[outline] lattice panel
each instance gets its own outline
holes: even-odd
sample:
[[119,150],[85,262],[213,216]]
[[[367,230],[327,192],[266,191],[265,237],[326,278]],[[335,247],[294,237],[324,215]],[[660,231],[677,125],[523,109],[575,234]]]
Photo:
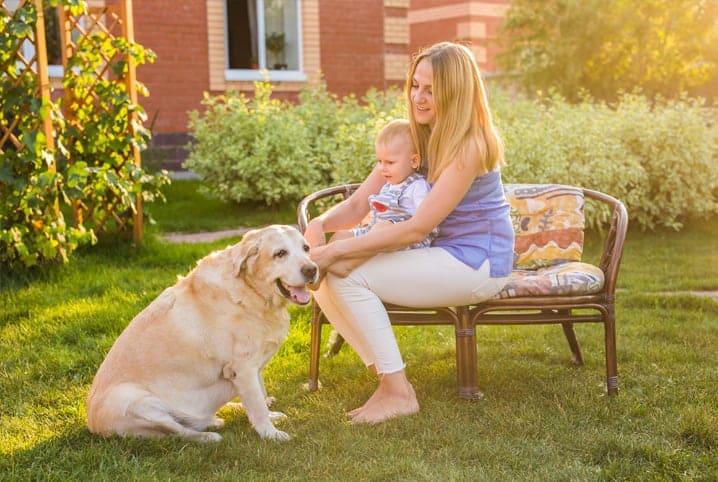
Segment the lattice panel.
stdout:
[[[2,39],[3,50],[0,54],[0,72],[2,84],[2,93],[0,97],[0,154],[10,150],[19,152],[26,148],[21,132],[31,132],[47,128],[46,137],[52,138],[51,127],[45,125],[44,120],[32,114],[30,103],[21,100],[31,98],[38,99],[45,97],[49,99],[49,90],[43,93],[39,62],[36,45],[42,40],[37,38],[38,33],[31,28],[20,31],[20,35],[5,37],[5,29],[10,27],[10,20],[19,20],[26,25],[33,24],[24,18],[25,7],[34,5],[32,0],[20,1],[16,9],[10,10],[6,1],[0,0],[0,35]],[[6,49],[5,45],[8,38],[20,40]],[[44,29],[39,29],[39,35],[44,35]]]
[[[94,145],[82,144],[85,138],[97,139],[97,130],[111,129],[113,137],[132,138],[137,120],[134,112],[127,114],[129,107],[114,105],[115,110],[125,108],[124,114],[113,117],[112,106],[98,91],[110,95],[126,96],[131,104],[136,104],[136,85],[134,61],[123,48],[133,41],[131,0],[106,0],[101,8],[96,0],[82,15],[73,15],[69,8],[57,7],[64,73],[62,106],[65,127],[57,133],[53,129],[53,110],[57,104],[50,97],[42,0],[0,0],[0,78],[2,85],[0,96],[0,154],[9,151],[22,152],[25,147],[23,133],[44,131],[48,151],[52,154],[45,162],[60,162],[63,168],[82,161],[86,164],[89,175],[127,179],[127,166],[133,164],[140,167],[139,146],[129,141],[122,145],[106,146],[93,152]],[[135,200],[133,210],[118,215],[115,208],[129,195],[114,183],[104,191],[94,190],[81,201],[73,202],[74,223],[99,231],[125,231],[132,225],[135,241],[142,241],[142,199]],[[78,58],[83,66],[92,65],[94,70],[91,75],[79,75]],[[44,117],[36,116],[38,100],[52,107],[44,110]],[[58,139],[68,148],[69,157],[54,148]],[[15,177],[33,172],[28,164],[28,173],[14,172]],[[6,28],[13,28],[13,35],[3,35]],[[33,10],[38,11],[38,21],[31,17]],[[9,22],[14,18],[22,22]],[[111,165],[107,170],[108,157]]]
[[[113,116],[112,111],[101,99],[96,92],[111,90],[118,93],[127,93],[127,70],[123,68],[124,57],[116,47],[117,40],[123,36],[123,12],[118,5],[109,5],[102,7],[90,7],[85,15],[73,16],[66,10],[60,10],[61,37],[63,48],[63,64],[71,65],[73,57],[80,56],[90,59],[94,67],[94,79],[88,80],[87,76],[75,76],[71,68],[65,77],[64,117],[76,134],[73,139],[68,139],[67,143],[82,142],[84,128],[95,128],[103,116]],[[121,192],[109,189],[104,192],[94,192],[82,202],[77,201],[72,204],[75,224],[91,224],[96,231],[127,231],[132,219],[131,213],[116,214],[116,206],[120,201]],[[137,153],[122,154],[118,152],[112,168],[118,175],[127,163],[138,163]],[[127,133],[133,126],[129,123],[123,125],[118,123],[113,129]],[[93,159],[89,156],[83,156],[82,161],[93,167]],[[77,163],[77,158],[69,161]],[[77,116],[78,111],[85,115]]]

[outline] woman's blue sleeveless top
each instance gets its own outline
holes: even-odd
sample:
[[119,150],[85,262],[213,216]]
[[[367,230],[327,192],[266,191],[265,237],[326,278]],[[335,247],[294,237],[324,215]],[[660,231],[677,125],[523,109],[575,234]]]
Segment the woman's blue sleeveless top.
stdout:
[[513,261],[514,233],[509,213],[509,206],[505,197],[499,171],[491,171],[475,179],[467,193],[457,206],[439,226],[439,233],[433,242],[432,246],[442,247],[456,258],[474,269],[478,269],[487,258],[490,262],[490,277],[504,277],[509,275],[512,269]]

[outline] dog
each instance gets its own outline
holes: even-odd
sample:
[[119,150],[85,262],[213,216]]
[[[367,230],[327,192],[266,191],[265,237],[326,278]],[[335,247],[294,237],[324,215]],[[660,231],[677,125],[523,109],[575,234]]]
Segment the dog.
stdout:
[[318,269],[309,256],[309,245],[298,230],[291,226],[273,225],[248,232],[239,243],[208,255],[185,277],[179,277],[175,285],[163,291],[154,301],[135,317],[117,339],[96,373],[86,404],[88,427],[91,432],[105,436],[159,437],[173,435],[200,442],[220,441],[220,434],[206,429],[220,429],[225,423],[215,415],[223,405],[238,406],[230,401],[238,396],[252,426],[262,439],[287,440],[291,437],[273,426],[272,420],[285,417],[281,412],[270,412],[261,371],[288,335],[290,317],[287,309],[290,304],[305,305],[311,298],[306,284],[316,282]]

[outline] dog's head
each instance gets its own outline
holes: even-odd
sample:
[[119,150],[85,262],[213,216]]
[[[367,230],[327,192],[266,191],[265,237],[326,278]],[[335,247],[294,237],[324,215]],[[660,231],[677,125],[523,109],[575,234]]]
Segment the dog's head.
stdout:
[[235,276],[244,277],[247,283],[264,295],[272,295],[286,299],[299,305],[306,305],[311,300],[306,284],[316,282],[318,275],[318,268],[309,256],[309,245],[299,231],[294,227],[283,225],[273,225],[246,233],[241,242],[235,247],[233,255],[233,267]]

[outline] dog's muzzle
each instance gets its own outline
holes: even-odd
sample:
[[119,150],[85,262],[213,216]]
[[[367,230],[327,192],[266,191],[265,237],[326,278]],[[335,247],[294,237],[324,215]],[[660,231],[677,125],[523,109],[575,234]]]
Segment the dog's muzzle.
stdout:
[[318,274],[318,267],[313,263],[302,265],[301,272],[305,281],[303,285],[299,286],[293,286],[286,284],[280,279],[277,280],[277,285],[280,292],[284,297],[299,305],[306,305],[310,300],[310,294],[307,288],[306,284],[315,282]]

